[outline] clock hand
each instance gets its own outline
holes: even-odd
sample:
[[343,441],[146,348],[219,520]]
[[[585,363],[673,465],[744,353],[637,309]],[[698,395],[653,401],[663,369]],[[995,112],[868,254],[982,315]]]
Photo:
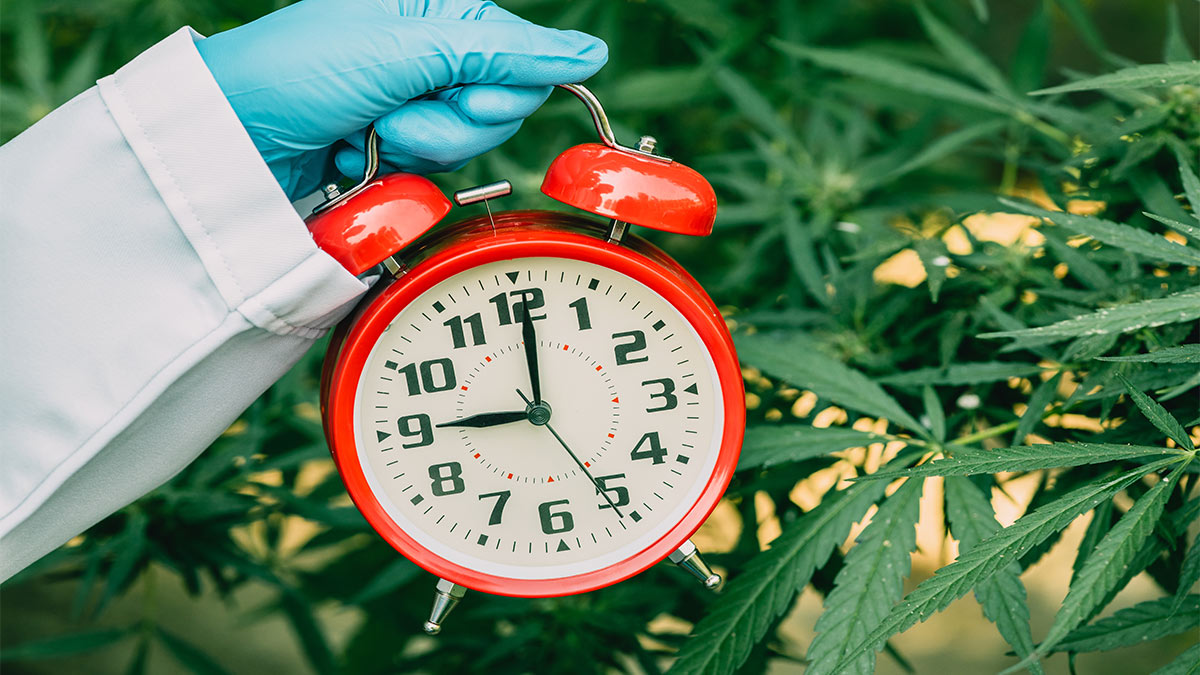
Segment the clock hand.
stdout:
[[482,413],[444,423],[434,425],[439,428],[448,427],[467,427],[480,428],[500,425],[527,420],[529,415],[523,411],[512,411],[510,412],[498,412]]
[[[619,517],[623,518],[623,515],[617,506],[603,489],[599,483],[583,463],[569,447],[558,433],[547,422],[538,426],[543,426],[550,431],[550,432],[594,485],[596,489]],[[529,405],[535,405],[519,390],[517,390],[518,395]]]
[[537,356],[537,344],[535,331],[529,309],[527,298],[522,303],[522,333],[525,353],[532,390],[534,404],[542,403],[540,384],[540,379]]

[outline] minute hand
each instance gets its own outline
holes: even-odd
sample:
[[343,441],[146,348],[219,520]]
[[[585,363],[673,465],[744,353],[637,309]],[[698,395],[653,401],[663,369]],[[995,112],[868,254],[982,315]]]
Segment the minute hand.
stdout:
[[540,376],[538,367],[536,335],[527,298],[522,306],[522,336],[532,391],[534,404],[542,403],[540,384]]

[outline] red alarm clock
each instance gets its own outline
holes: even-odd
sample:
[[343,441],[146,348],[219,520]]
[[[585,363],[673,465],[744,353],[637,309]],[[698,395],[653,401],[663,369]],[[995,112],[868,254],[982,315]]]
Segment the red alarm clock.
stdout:
[[[344,194],[327,187],[327,199],[307,222],[316,243],[357,275],[383,266],[385,278],[338,328],[327,354],[322,383],[322,408],[327,439],[347,491],[373,528],[399,552],[440,579],[426,631],[433,634],[467,588],[507,596],[544,597],[586,592],[621,581],[668,557],[714,588],[720,583],[688,539],[718,503],[736,468],[745,426],[744,391],[737,358],[722,316],[699,284],[667,254],[627,231],[628,223],[697,237],[710,234],[717,206],[712,188],[698,172],[654,153],[654,139],[643,136],[636,149],[617,144],[598,100],[580,84],[565,87],[587,104],[604,144],[577,145],[558,156],[547,171],[542,192],[569,205],[610,220],[549,211],[513,211],[477,217],[429,232],[451,210],[451,203],[428,179],[399,173],[378,177],[377,137],[368,133],[366,178]],[[459,206],[509,194],[507,181],[455,193]]]

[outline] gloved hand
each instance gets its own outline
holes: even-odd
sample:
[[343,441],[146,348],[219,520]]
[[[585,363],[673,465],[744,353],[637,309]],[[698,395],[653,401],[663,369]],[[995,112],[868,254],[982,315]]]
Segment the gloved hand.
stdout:
[[[490,150],[515,134],[524,118],[537,109],[551,92],[550,85],[582,81],[598,71],[608,59],[604,41],[576,31],[561,31],[534,25],[490,3],[477,0],[305,0],[245,25],[197,42],[198,51],[285,192],[294,199],[313,191],[329,178],[331,145],[340,139],[355,141],[359,149],[344,148],[336,158],[337,167],[349,177],[362,177],[364,128],[373,121],[380,136],[382,161],[396,170],[420,173],[453,170],[469,159]],[[430,100],[410,100],[432,90],[456,85]]]

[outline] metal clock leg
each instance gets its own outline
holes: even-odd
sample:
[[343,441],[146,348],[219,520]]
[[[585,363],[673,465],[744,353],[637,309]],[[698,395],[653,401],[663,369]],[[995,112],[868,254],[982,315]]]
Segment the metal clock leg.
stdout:
[[437,635],[441,630],[442,624],[447,616],[465,594],[466,587],[455,584],[444,579],[439,579],[436,588],[436,593],[429,620],[424,623],[424,631],[430,635]]
[[689,539],[677,550],[670,555],[668,559],[703,582],[706,588],[712,590],[717,590],[721,584],[722,580],[721,576],[714,573],[701,556],[696,546]]

